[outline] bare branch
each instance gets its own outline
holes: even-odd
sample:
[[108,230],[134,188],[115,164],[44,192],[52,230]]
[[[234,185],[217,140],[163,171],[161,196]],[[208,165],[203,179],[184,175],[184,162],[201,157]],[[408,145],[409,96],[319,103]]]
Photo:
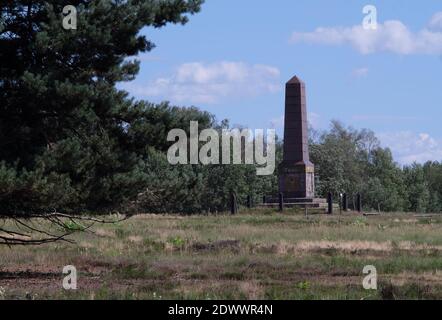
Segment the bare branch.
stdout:
[[[112,224],[124,221],[131,217],[127,215],[117,219],[101,219],[92,217],[60,213],[54,210],[54,213],[46,213],[38,214],[32,213],[23,218],[18,216],[6,217],[3,221],[10,220],[14,222],[15,226],[18,230],[12,230],[6,227],[4,222],[0,230],[0,245],[6,245],[10,246],[19,245],[38,245],[61,241],[72,243],[76,241],[66,238],[77,232],[89,232],[94,233],[89,229],[97,223],[106,224]],[[38,227],[32,224],[32,219],[39,219],[50,223],[50,227],[45,229],[58,227],[64,231],[60,234],[46,230],[42,227]],[[69,222],[78,227],[78,228],[69,227]],[[36,233],[45,237],[40,238],[35,236]],[[86,222],[86,225],[79,223]]]

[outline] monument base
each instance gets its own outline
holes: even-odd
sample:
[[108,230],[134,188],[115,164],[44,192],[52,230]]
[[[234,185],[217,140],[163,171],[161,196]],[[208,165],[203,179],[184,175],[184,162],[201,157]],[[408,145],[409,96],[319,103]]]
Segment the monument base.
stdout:
[[[322,198],[292,198],[288,199],[284,199],[284,207],[287,208],[297,208],[295,207],[304,208],[322,209],[326,210],[328,206],[326,199]],[[260,206],[271,208],[279,208],[279,197],[271,196],[266,196],[266,202]]]
[[314,165],[309,162],[300,162],[292,164],[292,163],[283,162],[279,168],[279,191],[284,195],[285,202],[290,202],[285,199],[314,199],[315,195],[314,174]]

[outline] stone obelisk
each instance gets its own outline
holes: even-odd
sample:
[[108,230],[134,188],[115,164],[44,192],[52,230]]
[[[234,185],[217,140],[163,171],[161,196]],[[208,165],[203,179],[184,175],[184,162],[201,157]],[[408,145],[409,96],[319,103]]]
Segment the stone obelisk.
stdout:
[[280,192],[284,194],[284,198],[301,199],[312,199],[315,197],[314,174],[314,166],[309,159],[308,134],[308,127],[306,107],[305,83],[295,76],[286,84],[285,111],[284,137],[283,152],[283,161],[279,168],[279,186]]

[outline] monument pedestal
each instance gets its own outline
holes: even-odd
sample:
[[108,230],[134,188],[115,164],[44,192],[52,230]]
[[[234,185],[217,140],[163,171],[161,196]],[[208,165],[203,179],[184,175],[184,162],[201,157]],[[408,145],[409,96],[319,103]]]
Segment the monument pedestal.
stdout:
[[283,162],[279,168],[279,190],[283,195],[285,199],[312,199],[315,197],[314,172],[314,165],[309,162],[299,162],[294,164],[287,162]]

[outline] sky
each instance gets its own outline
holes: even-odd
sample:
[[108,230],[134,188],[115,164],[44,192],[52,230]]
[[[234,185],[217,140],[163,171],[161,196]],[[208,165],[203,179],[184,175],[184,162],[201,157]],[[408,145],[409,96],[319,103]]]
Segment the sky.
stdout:
[[[321,130],[329,128],[331,120],[339,120],[344,124],[358,129],[367,128],[375,132],[383,146],[391,149],[396,161],[402,165],[430,160],[442,161],[442,2],[438,0],[415,1],[403,0],[352,0],[283,0],[267,1],[245,0],[206,0],[200,13],[190,17],[187,25],[170,25],[161,29],[146,28],[142,32],[158,46],[150,52],[140,56],[141,70],[136,80],[122,85],[134,97],[154,102],[169,101],[174,105],[195,106],[213,113],[218,120],[229,119],[231,124],[238,124],[253,129],[276,129],[281,136],[283,130],[284,100],[284,85],[294,74],[306,82],[308,118],[314,128]],[[367,5],[375,5],[377,13],[377,30],[365,30],[362,25],[365,15],[362,9]]]

